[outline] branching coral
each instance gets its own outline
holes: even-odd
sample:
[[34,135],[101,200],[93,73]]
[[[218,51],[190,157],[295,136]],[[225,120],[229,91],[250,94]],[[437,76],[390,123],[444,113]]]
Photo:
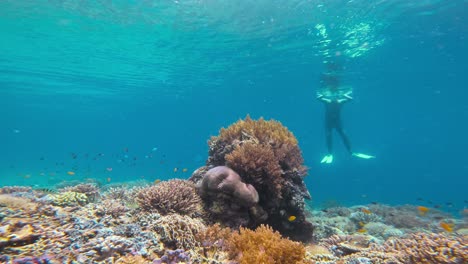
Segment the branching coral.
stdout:
[[259,263],[279,263],[298,263],[302,261],[305,255],[305,247],[300,243],[282,238],[281,235],[270,227],[261,225],[255,231],[244,228],[240,229],[239,233],[235,233],[227,240],[227,247],[230,258],[238,261],[242,264]]
[[167,214],[174,213],[196,217],[203,215],[203,206],[201,198],[196,192],[194,184],[184,180],[175,179],[175,180],[166,181],[162,182],[157,185],[147,187],[140,190],[137,195],[137,202],[139,203],[140,207],[147,211],[155,211],[161,214]]
[[167,247],[176,249],[177,248],[182,248],[187,250],[195,247],[200,246],[200,242],[196,238],[199,233],[203,231],[206,227],[203,222],[197,219],[182,215],[174,214],[163,216],[157,220],[155,222],[153,227],[157,233],[161,236],[161,239]]
[[419,263],[423,264],[438,263],[468,263],[468,241],[466,237],[459,237],[449,236],[442,234],[435,234],[417,233],[408,235],[406,238],[392,239],[386,241],[383,246],[386,252],[396,252],[403,253],[402,261],[405,263]]
[[120,200],[108,199],[104,199],[101,203],[96,205],[95,212],[96,216],[97,216],[101,217],[105,215],[109,215],[113,217],[114,218],[118,218],[125,214],[125,213],[129,211],[129,207],[128,209]]

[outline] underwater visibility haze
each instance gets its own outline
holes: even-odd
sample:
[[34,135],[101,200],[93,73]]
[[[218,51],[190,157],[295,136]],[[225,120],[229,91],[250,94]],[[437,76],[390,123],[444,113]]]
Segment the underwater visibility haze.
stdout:
[[[315,210],[363,205],[394,207],[407,204],[414,207],[416,217],[426,216],[427,209],[463,222],[444,221],[448,226],[434,224],[447,231],[466,229],[468,174],[468,111],[467,72],[468,2],[464,0],[382,1],[346,0],[259,0],[87,1],[65,0],[0,1],[0,187],[21,186],[56,192],[74,185],[91,183],[104,189],[130,185],[145,186],[178,178],[188,180],[199,167],[235,164],[235,157],[225,164],[216,159],[215,136],[223,139],[221,128],[226,128],[241,120],[277,120],[296,137],[308,173],[302,178],[312,199],[303,193],[307,206]],[[333,133],[333,160],[322,159],[327,153],[325,103],[317,99],[317,92],[332,87],[347,88],[353,98],[341,107],[341,124],[354,151],[374,156],[366,160],[349,154],[337,128]],[[269,225],[298,241],[278,219],[283,217],[293,225],[307,222],[303,211],[277,216],[262,203],[262,189],[236,170],[247,184],[245,188],[259,193],[260,205],[269,215]],[[357,221],[356,232],[364,233],[365,219]],[[244,131],[242,140],[259,143]],[[12,254],[2,250],[12,245],[0,243],[0,254]],[[151,256],[131,251],[133,255],[152,260]],[[194,246],[176,243],[174,250]],[[136,197],[141,206],[144,200],[141,190]],[[318,240],[327,236],[319,237],[320,227],[313,237]],[[265,219],[258,215],[255,221],[261,222]],[[462,253],[466,258],[466,243]],[[89,261],[104,261],[105,257]]]

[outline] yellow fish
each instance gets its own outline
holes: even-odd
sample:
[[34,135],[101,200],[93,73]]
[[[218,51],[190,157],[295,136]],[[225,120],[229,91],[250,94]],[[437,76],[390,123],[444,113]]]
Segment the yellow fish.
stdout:
[[70,175],[75,175],[75,172],[71,171],[68,171],[67,174]]
[[188,171],[188,169],[187,168],[183,168],[182,172],[184,172],[184,173]]
[[366,214],[371,214],[371,211],[365,208],[362,208],[361,211]]
[[453,228],[454,224],[452,223],[440,222],[439,225],[441,228],[448,232],[453,232]]
[[362,229],[358,229],[357,232],[360,233],[365,233],[368,231],[366,229],[360,228]]
[[296,220],[296,216],[292,215],[288,217],[288,221],[292,222]]
[[162,181],[160,179],[156,179],[154,182],[155,185],[160,183]]
[[423,216],[429,211],[429,208],[428,208],[424,206],[417,206],[417,210],[418,210],[420,215]]

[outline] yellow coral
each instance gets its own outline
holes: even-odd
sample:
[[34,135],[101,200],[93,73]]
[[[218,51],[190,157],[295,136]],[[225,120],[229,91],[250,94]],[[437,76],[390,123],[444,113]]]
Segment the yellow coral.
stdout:
[[254,263],[265,264],[300,263],[305,256],[305,248],[301,243],[292,241],[288,239],[282,238],[280,234],[268,226],[260,225],[255,231],[244,228],[240,229],[239,233],[235,233],[228,239],[227,244],[229,257],[238,261],[242,264],[247,264]]
[[68,192],[64,192],[53,196],[53,202],[51,202],[55,205],[62,206],[68,206],[83,205],[87,203],[88,201],[86,194],[75,192],[70,191]]

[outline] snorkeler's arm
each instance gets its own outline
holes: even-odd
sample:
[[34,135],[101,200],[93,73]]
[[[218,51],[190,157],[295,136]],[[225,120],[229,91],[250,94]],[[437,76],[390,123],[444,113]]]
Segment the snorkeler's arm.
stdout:
[[348,92],[344,94],[343,93],[343,98],[337,100],[338,103],[343,103],[353,100],[353,97],[351,96],[352,92],[350,92],[352,91]]
[[316,98],[321,101],[327,103],[331,103],[331,100],[326,98],[322,93],[318,92],[317,91],[317,96]]

